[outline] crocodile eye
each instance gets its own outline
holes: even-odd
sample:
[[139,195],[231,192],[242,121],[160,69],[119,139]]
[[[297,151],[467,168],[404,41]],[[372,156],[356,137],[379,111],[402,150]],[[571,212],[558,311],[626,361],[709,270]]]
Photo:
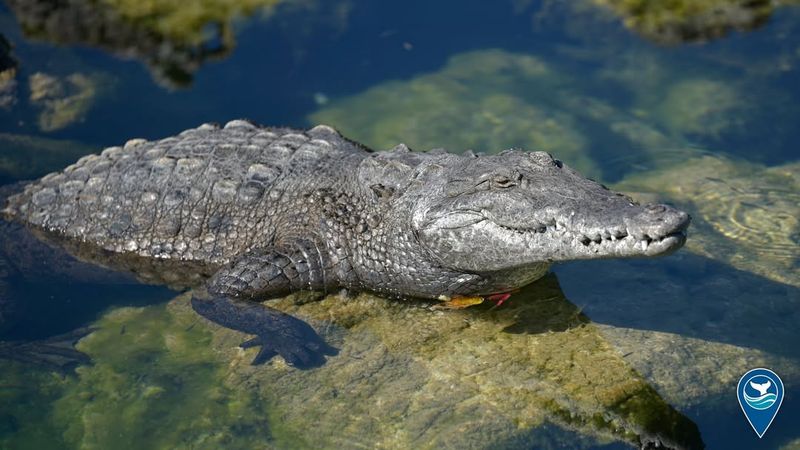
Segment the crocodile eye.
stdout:
[[497,176],[492,179],[492,186],[499,188],[509,188],[514,186],[518,183],[513,179],[506,176]]

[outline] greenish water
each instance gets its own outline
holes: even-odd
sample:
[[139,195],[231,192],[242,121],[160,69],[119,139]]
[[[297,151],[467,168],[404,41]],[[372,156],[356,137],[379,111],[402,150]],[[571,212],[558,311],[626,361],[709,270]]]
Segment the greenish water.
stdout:
[[[692,2],[591,1],[411,2],[232,0],[166,2],[8,0],[0,6],[0,183],[7,184],[59,170],[82,155],[138,137],[155,140],[201,124],[245,117],[264,124],[303,127],[324,122],[376,150],[404,142],[418,151],[433,148],[495,152],[509,147],[549,151],[580,171],[641,200],[666,200],[691,212],[694,220],[685,249],[657,260],[579,262],[562,265],[497,309],[482,305],[459,311],[436,311],[429,304],[389,301],[365,293],[349,298],[333,295],[314,301],[300,295],[274,301],[276,307],[309,321],[340,352],[319,369],[299,372],[276,358],[264,366],[250,367],[253,352],[237,349],[244,336],[212,325],[193,314],[184,294],[92,277],[80,268],[53,270],[32,256],[24,257],[11,242],[2,242],[0,293],[18,303],[0,302],[0,340],[38,340],[88,325],[96,329],[76,346],[93,361],[65,374],[44,367],[0,359],[0,448],[627,448],[653,435],[690,447],[786,449],[800,448],[800,330],[800,127],[800,11],[795,6],[732,1]],[[769,367],[781,375],[787,391],[782,410],[763,439],[758,439],[742,416],[735,394],[739,376],[754,367]]]

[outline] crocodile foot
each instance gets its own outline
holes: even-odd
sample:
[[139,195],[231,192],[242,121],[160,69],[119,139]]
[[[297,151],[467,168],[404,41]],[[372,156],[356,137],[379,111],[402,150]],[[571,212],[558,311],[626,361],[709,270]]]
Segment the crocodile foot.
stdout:
[[222,296],[204,299],[193,296],[191,303],[194,310],[203,317],[221,326],[257,336],[239,345],[243,348],[261,347],[251,364],[256,365],[262,364],[279,354],[288,364],[301,369],[319,367],[326,362],[325,356],[337,355],[338,351],[326,343],[309,324],[292,316],[256,302],[237,300]]

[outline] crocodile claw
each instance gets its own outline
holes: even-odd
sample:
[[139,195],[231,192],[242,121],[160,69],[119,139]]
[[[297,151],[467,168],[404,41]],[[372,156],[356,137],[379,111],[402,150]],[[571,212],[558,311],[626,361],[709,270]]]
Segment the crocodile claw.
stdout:
[[326,362],[325,356],[337,355],[338,351],[326,343],[309,324],[297,318],[259,303],[232,299],[222,296],[203,299],[194,296],[191,302],[193,309],[204,318],[224,327],[257,336],[243,343],[239,346],[246,349],[260,346],[259,352],[252,362],[254,366],[269,361],[274,355],[280,355],[288,364],[301,369],[319,367]]
[[499,307],[509,299],[514,291],[510,292],[492,294],[484,298],[495,303],[495,307]]

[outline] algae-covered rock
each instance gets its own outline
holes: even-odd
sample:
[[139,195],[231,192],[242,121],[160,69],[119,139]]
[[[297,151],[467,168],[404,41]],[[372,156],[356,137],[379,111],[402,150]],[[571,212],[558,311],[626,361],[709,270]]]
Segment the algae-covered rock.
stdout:
[[618,111],[612,109],[603,116],[615,134],[622,137],[641,150],[637,152],[657,162],[665,149],[686,148],[688,144],[708,148],[756,161],[768,162],[785,161],[787,153],[797,139],[797,128],[793,120],[800,110],[792,99],[792,93],[781,89],[781,83],[758,76],[745,76],[739,67],[727,71],[698,57],[680,60],[645,49],[634,49],[622,55],[610,55],[602,61],[597,61],[604,66],[596,75],[600,83],[621,87],[629,99],[626,103],[615,102]]
[[610,9],[620,16],[626,26],[634,30],[646,38],[659,43],[670,44],[708,40],[723,36],[732,31],[746,31],[751,30],[767,22],[775,8],[786,2],[766,0],[678,0],[659,1],[640,0],[591,0],[596,4]]
[[800,449],[800,438],[798,438],[791,441],[780,447],[781,450],[796,450]]
[[689,137],[708,137],[716,139],[739,128],[743,128],[748,125],[744,122],[746,114],[742,114],[748,105],[739,90],[729,83],[708,79],[683,79],[669,86],[667,91],[656,108],[656,113],[661,123],[665,124],[670,131]]
[[[679,448],[701,448],[697,427],[665,402],[626,362],[579,310],[565,300],[554,276],[549,276],[517,295],[501,308],[478,307],[460,311],[433,311],[429,302],[388,301],[365,293],[353,298],[333,295],[311,302],[299,294],[270,304],[310,321],[341,352],[322,367],[307,371],[296,370],[277,358],[261,366],[250,366],[253,355],[237,346],[245,336],[204,321],[192,311],[185,294],[166,305],[112,310],[93,325],[98,329],[77,346],[95,362],[77,369],[77,375],[51,387],[53,406],[47,417],[37,419],[73,448],[355,448],[529,448],[623,441],[635,445],[656,442]],[[11,412],[12,421],[32,412]],[[589,438],[575,439],[574,430]],[[573,432],[554,430],[552,424]],[[0,362],[0,373],[9,369]]]
[[[278,358],[261,367],[249,366],[253,355],[236,347],[243,335],[203,323],[215,331],[211,346],[229,362],[227,382],[260,396],[270,407],[271,426],[277,443],[297,448],[336,448],[355,446],[390,448],[492,448],[499,442],[510,442],[523,435],[529,438],[522,446],[536,442],[536,428],[551,422],[601,440],[620,440],[636,444],[658,440],[695,449],[701,443],[696,427],[666,403],[625,361],[578,309],[564,299],[555,277],[549,276],[513,298],[510,305],[495,309],[480,307],[462,311],[432,311],[428,304],[385,300],[365,293],[354,298],[332,295],[316,302],[296,302],[293,296],[270,304],[312,322],[340,353],[313,371],[296,371]],[[169,305],[174,314],[192,314],[185,300]]]
[[169,314],[163,305],[144,308],[120,308],[106,315],[94,325],[99,329],[79,343],[78,349],[92,356],[94,365],[77,368],[78,377],[63,388],[63,393],[53,406],[53,424],[63,431],[63,439],[74,448],[268,448],[271,440],[266,405],[246,389],[236,389],[226,385],[224,366],[211,345],[212,336],[204,327],[197,324],[197,316],[190,314]]
[[684,160],[678,164],[633,175],[617,185],[616,189],[637,193],[658,193],[684,205],[694,212],[693,232],[686,244],[689,250],[780,282],[800,287],[800,164],[794,163],[771,167],[709,155]]
[[170,1],[106,0],[9,0],[8,4],[28,36],[61,44],[82,44],[102,48],[125,57],[141,59],[151,67],[157,79],[170,86],[183,86],[191,82],[193,72],[206,60],[227,54],[234,46],[233,20],[238,17],[250,15],[259,10],[269,10],[282,0],[214,0]]
[[107,82],[106,76],[98,75],[88,75],[81,73],[74,73],[62,78],[49,74],[38,72],[30,76],[28,82],[30,90],[30,103],[41,109],[38,118],[38,126],[43,131],[55,131],[69,126],[74,123],[82,120],[91,108]]
[[[494,50],[482,50],[455,55],[438,71],[417,76],[409,80],[385,82],[353,96],[333,100],[309,116],[309,123],[327,123],[338,128],[346,135],[376,149],[386,149],[403,142],[418,150],[442,147],[456,152],[468,149],[492,152],[511,147],[547,151],[589,176],[613,182],[636,168],[626,163],[632,160],[646,164],[660,161],[665,151],[679,150],[686,156],[696,156],[702,152],[688,152],[688,144],[725,149],[730,153],[766,160],[785,158],[786,146],[795,141],[796,127],[791,120],[796,109],[777,88],[755,88],[757,81],[734,79],[720,71],[710,70],[701,74],[682,63],[643,50],[633,50],[622,55],[610,54],[589,63],[600,65],[596,72],[577,73],[569,64],[561,64],[557,58],[545,61],[533,55]],[[760,152],[754,154],[752,145],[759,145]]]
[[572,111],[559,104],[558,90],[570,91],[573,82],[570,77],[557,71],[535,56],[509,53],[499,50],[484,50],[454,55],[440,71],[418,76],[410,80],[385,82],[353,97],[334,101],[327,107],[311,115],[309,120],[314,123],[327,123],[340,129],[345,135],[378,149],[386,149],[402,142],[416,149],[444,148],[456,152],[472,149],[478,151],[495,152],[509,148],[549,151],[587,175],[599,174],[588,155],[588,141],[578,124]]
[[0,180],[28,180],[40,177],[50,172],[67,166],[83,156],[97,151],[97,148],[76,142],[50,139],[31,136],[5,133],[0,133]]
[[57,400],[71,380],[63,377],[60,373],[33,367],[28,364],[0,360],[0,431],[0,449],[42,449],[65,448],[66,444],[62,438],[60,430],[50,419],[52,402]]

